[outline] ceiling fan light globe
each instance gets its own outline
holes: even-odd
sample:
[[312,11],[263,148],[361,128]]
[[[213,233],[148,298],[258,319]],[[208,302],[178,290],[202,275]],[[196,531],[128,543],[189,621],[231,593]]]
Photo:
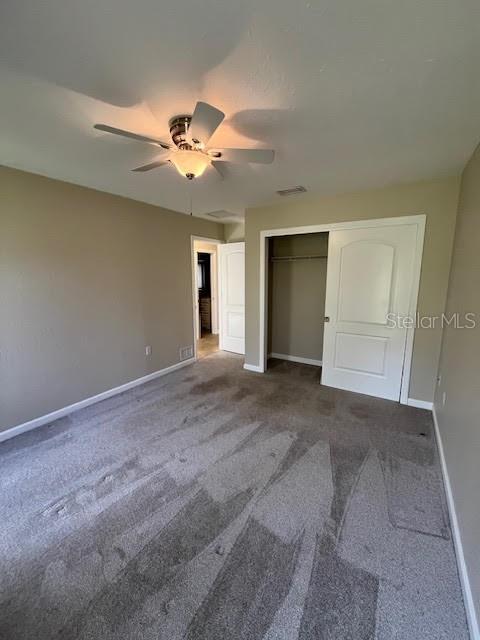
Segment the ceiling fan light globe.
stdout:
[[182,176],[192,179],[191,176],[196,178],[201,176],[212,161],[208,156],[200,151],[190,150],[179,150],[174,152],[170,158],[171,161]]

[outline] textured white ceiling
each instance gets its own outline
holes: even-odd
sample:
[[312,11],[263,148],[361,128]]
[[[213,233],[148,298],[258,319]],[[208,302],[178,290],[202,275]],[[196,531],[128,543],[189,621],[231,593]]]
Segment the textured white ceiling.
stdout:
[[228,166],[228,178],[221,183],[213,170],[192,185],[194,211],[199,214],[214,210],[243,211],[245,207],[277,201],[275,190],[301,184],[314,193],[333,193],[459,173],[480,136],[480,2],[472,0],[220,0],[3,0],[0,9],[0,163],[183,211],[190,209],[189,183],[169,167],[145,174],[133,174],[128,170],[156,158],[155,147],[93,131],[93,122],[102,122],[168,139],[168,120],[172,115],[191,112],[198,98],[221,108],[228,116],[211,141],[217,146],[271,147],[278,151],[273,166]]

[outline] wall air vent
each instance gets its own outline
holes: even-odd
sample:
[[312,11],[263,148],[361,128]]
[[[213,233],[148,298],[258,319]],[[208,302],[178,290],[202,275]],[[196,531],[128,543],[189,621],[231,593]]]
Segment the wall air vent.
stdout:
[[179,360],[182,361],[192,358],[194,354],[193,346],[188,346],[184,347],[181,347],[179,351]]
[[298,186],[297,186],[281,190],[278,190],[276,193],[281,196],[289,196],[297,194],[307,192],[306,188],[300,185]]

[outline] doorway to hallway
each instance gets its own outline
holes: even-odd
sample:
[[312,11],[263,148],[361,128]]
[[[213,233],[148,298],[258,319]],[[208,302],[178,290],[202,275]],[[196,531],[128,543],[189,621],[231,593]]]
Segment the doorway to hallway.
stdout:
[[199,336],[197,339],[197,357],[201,358],[211,354],[218,350],[218,333],[213,332],[214,327],[213,318],[213,305],[214,299],[213,292],[213,284],[212,280],[213,272],[212,268],[215,257],[215,253],[199,251],[197,254],[197,283]]
[[218,281],[218,268],[217,251],[220,241],[212,240],[205,238],[192,238],[193,295],[195,346],[196,358],[202,358],[218,350],[219,336]]

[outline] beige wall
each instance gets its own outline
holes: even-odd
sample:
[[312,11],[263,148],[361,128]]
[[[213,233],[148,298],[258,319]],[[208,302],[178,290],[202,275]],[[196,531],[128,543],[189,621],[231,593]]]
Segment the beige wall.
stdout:
[[[330,197],[315,198],[297,197],[278,205],[247,210],[246,218],[246,363],[258,366],[259,352],[259,234],[261,230],[345,221],[422,214],[427,214],[427,220],[418,309],[420,313],[440,315],[444,309],[454,230],[460,178],[454,177],[431,182],[424,182]],[[441,338],[441,329],[417,329],[415,336],[411,382],[409,395],[417,400],[433,401]]]
[[[323,335],[327,262],[325,258],[318,258],[288,261],[271,261],[269,265],[269,352],[317,360],[321,360],[323,352]],[[328,233],[276,237],[271,239],[270,255],[275,257],[296,256],[326,256],[328,249]]]
[[240,242],[244,241],[245,237],[245,224],[242,220],[242,222],[225,224],[225,242]]
[[[0,168],[0,351],[0,431],[179,362],[179,347],[193,344],[190,234],[223,239],[223,226],[134,201],[7,168]],[[152,356],[145,357],[145,345],[152,345]]]
[[[480,621],[480,372],[480,149],[479,146],[463,173],[446,313],[447,317],[454,313],[476,313],[476,329],[462,330],[449,327],[444,330],[440,370],[441,380],[435,398],[435,407],[460,528],[464,552],[477,612]],[[446,396],[445,407],[441,401],[445,392]]]

